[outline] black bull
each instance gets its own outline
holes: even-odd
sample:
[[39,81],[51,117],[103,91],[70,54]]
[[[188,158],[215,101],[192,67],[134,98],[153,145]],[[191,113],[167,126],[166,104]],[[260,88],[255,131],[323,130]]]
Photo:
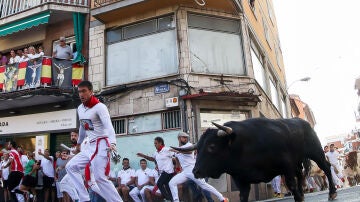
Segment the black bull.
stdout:
[[198,143],[192,147],[182,149],[178,148],[173,149],[187,151],[197,149],[198,152],[195,166],[193,170],[195,177],[200,178],[210,177],[217,178],[223,173],[229,173],[233,178],[240,191],[240,202],[247,202],[251,183],[268,182],[278,175],[283,175],[287,186],[293,194],[295,201],[304,201],[304,196],[301,182],[310,169],[310,159],[317,163],[320,168],[325,172],[329,182],[329,200],[335,199],[336,195],[336,189],[331,176],[330,165],[326,160],[319,140],[315,132],[306,121],[299,119],[279,119],[275,120],[263,118],[255,118],[239,122],[231,121],[224,124],[223,126],[213,123],[218,129],[211,128],[207,129],[201,137]]

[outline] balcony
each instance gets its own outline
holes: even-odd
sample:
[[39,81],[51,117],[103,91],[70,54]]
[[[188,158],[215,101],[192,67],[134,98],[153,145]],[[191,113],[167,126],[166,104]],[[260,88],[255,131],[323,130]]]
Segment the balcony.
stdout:
[[14,15],[39,6],[47,4],[55,4],[73,6],[79,6],[88,7],[89,5],[90,0],[0,0],[0,19],[3,18]]
[[90,0],[0,0],[0,25],[5,25],[5,24],[20,20],[34,15],[46,12],[51,11],[52,18],[56,21],[61,21],[65,17],[71,16],[73,12],[88,13],[90,5]]
[[122,1],[125,1],[123,0],[94,0],[94,7],[100,7],[108,5],[114,3]]
[[[93,0],[93,6],[91,9],[91,15],[100,21],[104,23],[109,23],[115,19],[117,20],[142,13],[146,13],[150,11],[154,11],[158,10],[163,12],[165,12],[161,14],[166,14],[172,12],[174,7],[178,5],[186,7],[204,8],[193,0]],[[238,0],[206,0],[206,8],[215,10],[224,11],[228,13],[232,13],[237,14],[238,10]]]

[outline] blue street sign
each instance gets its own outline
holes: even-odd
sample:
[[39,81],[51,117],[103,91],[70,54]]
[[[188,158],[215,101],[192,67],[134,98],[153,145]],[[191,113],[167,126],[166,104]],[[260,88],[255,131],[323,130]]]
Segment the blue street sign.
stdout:
[[170,91],[170,85],[168,84],[159,84],[161,85],[156,85],[154,88],[154,90],[155,94],[165,93]]

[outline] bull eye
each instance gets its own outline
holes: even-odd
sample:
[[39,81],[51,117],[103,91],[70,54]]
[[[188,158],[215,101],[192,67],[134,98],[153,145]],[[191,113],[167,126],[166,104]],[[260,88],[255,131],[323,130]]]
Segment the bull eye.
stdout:
[[214,153],[216,149],[216,145],[215,144],[212,144],[208,145],[207,149],[209,153]]

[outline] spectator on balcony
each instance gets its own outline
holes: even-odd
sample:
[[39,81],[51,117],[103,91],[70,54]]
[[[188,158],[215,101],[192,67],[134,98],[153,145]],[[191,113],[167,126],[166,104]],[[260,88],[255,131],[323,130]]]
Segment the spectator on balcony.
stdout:
[[28,54],[29,54],[28,49],[29,48],[24,48],[23,52],[22,56],[23,55],[21,62],[29,61]]
[[6,65],[8,61],[6,56],[4,55],[0,52],[0,65]]
[[23,51],[20,49],[16,51],[16,52],[20,59],[19,58],[19,63],[22,62],[23,62],[24,58]]
[[66,60],[72,59],[73,54],[71,49],[69,45],[66,44],[66,42],[65,37],[60,37],[59,42],[60,40],[60,44],[56,45],[53,52],[53,56],[54,58],[63,59],[68,59]]
[[10,53],[11,56],[9,60],[9,64],[12,64],[19,63],[21,58],[19,57],[21,56],[16,55],[15,51],[13,50],[11,50]]
[[27,56],[30,60],[34,60],[40,57],[40,55],[36,53],[34,46],[30,46],[28,49],[29,53],[25,55],[27,55]]
[[44,55],[44,50],[42,46],[39,46],[38,49],[38,53],[39,51],[38,55],[39,57],[43,57]]

